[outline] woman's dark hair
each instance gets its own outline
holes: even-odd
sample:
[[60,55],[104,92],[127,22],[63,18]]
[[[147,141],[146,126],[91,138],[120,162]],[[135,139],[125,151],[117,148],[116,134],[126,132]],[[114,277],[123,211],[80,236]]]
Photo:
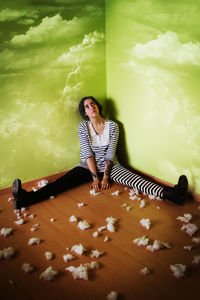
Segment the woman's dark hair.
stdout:
[[88,116],[85,115],[85,111],[84,102],[86,99],[91,99],[98,107],[100,116],[102,116],[102,112],[103,108],[101,104],[92,96],[86,96],[88,97],[84,97],[80,100],[79,105],[79,111],[81,115],[84,119],[88,119]]

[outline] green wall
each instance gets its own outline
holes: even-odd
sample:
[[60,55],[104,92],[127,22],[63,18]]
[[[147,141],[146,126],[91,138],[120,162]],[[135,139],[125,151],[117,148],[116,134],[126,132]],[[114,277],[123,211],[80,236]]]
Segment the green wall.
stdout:
[[200,25],[199,21],[200,11],[200,2],[195,0],[175,0],[171,1],[159,0],[108,0],[106,4],[106,28],[107,70],[107,96],[112,106],[114,105],[115,118],[121,121],[126,132],[125,139],[125,146],[127,147],[128,163],[135,168],[172,183],[176,183],[179,175],[183,173],[188,176],[191,190],[200,193],[200,81]]
[[18,177],[25,181],[61,171],[72,167],[80,161],[79,150],[79,144],[77,134],[77,125],[81,119],[77,110],[77,105],[81,97],[88,95],[94,95],[103,102],[106,96],[105,59],[105,3],[101,0],[36,0],[7,0],[0,3],[0,91],[1,98],[0,103],[0,187],[10,186],[14,178]]

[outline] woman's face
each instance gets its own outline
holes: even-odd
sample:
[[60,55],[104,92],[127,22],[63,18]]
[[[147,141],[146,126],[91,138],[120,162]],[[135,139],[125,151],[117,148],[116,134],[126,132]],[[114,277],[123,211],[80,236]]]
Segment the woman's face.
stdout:
[[89,98],[85,100],[84,103],[85,115],[88,116],[89,120],[90,118],[94,118],[98,116],[99,116],[99,110],[97,104],[91,99]]

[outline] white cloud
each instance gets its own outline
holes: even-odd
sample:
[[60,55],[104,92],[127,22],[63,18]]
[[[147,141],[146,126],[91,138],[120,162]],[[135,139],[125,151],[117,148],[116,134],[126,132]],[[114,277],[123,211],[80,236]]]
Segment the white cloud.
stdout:
[[200,65],[200,42],[193,43],[195,42],[181,43],[178,33],[168,31],[164,34],[159,34],[156,39],[150,41],[145,44],[138,43],[131,51],[131,56],[137,58],[141,60],[155,60],[162,63],[169,65],[173,65],[175,64],[179,65],[183,64]]
[[31,22],[31,18],[33,23],[34,22],[33,19],[37,19],[38,15],[38,11],[36,10],[19,10],[7,8],[1,11],[0,12],[0,22],[11,21],[16,21],[20,19],[25,17],[26,19],[28,18]]
[[51,41],[56,41],[61,38],[64,39],[69,39],[72,35],[77,33],[80,31],[81,27],[84,23],[82,19],[75,17],[71,20],[67,21],[63,19],[60,15],[56,15],[52,17],[47,17],[43,18],[41,23],[37,26],[31,26],[25,34],[16,35],[12,38],[11,43],[12,44],[18,46],[26,46],[30,44],[38,44]]

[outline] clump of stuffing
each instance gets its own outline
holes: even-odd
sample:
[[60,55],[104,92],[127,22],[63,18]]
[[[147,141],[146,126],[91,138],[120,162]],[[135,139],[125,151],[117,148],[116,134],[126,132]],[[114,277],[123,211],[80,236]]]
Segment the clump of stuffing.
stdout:
[[35,218],[35,214],[31,214],[30,213],[29,218]]
[[40,238],[30,238],[28,242],[28,245],[35,245],[38,244],[36,245],[40,244],[41,241]]
[[9,197],[8,200],[9,203],[11,201],[15,199],[11,197]]
[[133,208],[131,206],[127,206],[126,209],[128,212]]
[[117,196],[120,194],[119,190],[114,191],[116,192],[110,193],[112,194],[110,195]]
[[76,216],[73,215],[69,218],[69,222],[77,222],[78,220]]
[[184,246],[184,248],[183,246],[184,250],[191,251],[193,247],[191,246]]
[[39,188],[46,186],[48,183],[48,181],[46,180],[42,180],[37,183],[37,184]]
[[105,299],[110,300],[117,300],[118,296],[118,293],[115,291],[111,291],[107,296],[107,298]]
[[24,263],[22,266],[22,270],[26,273],[29,273],[33,271],[34,269],[35,268],[28,263]]
[[82,207],[86,205],[83,203],[79,203],[78,204],[77,203],[78,207]]
[[109,238],[110,237],[106,236],[105,235],[104,242],[108,242],[109,240]]
[[55,219],[54,218],[50,218],[50,222],[53,222],[51,223],[55,222]]
[[30,231],[32,231],[33,232],[38,230],[38,228],[36,227],[31,227]]
[[142,200],[140,204],[140,208],[144,208],[146,204],[144,200]]
[[161,207],[157,206],[157,210],[160,210],[160,208]]
[[34,187],[32,187],[32,191],[35,192],[38,190]]
[[93,237],[98,237],[99,236],[99,232],[97,231],[96,230],[93,234]]
[[200,243],[200,237],[194,237],[193,236],[192,241],[198,244]]
[[17,221],[15,221],[15,224],[20,225],[24,224],[24,222],[23,218],[21,218]]
[[140,270],[140,273],[144,275],[148,275],[151,274],[151,270],[146,267],[144,267],[144,268]]
[[8,236],[12,233],[13,229],[11,228],[2,228],[0,233],[4,238]]
[[71,272],[73,277],[75,280],[80,279],[88,280],[88,270],[86,266],[82,265],[81,265],[77,267],[75,267],[71,266],[65,269]]
[[187,233],[191,236],[193,236],[196,232],[198,229],[198,228],[195,224],[189,223],[182,225],[181,230],[186,232]]
[[54,199],[56,197],[54,196],[50,196],[50,200]]
[[140,220],[140,224],[148,230],[150,229],[151,222],[149,218],[146,219],[144,218]]
[[149,239],[148,237],[142,236],[142,237],[134,239],[133,242],[134,243],[138,245],[139,246],[144,246],[148,245]]
[[90,256],[93,258],[98,258],[104,254],[103,250],[102,252],[101,252],[97,250],[92,250],[92,252]]
[[79,221],[78,226],[81,230],[85,230],[89,228],[90,228],[90,224],[85,220],[83,221]]
[[127,205],[128,204],[124,203],[119,207],[127,207]]
[[11,247],[7,247],[9,248],[5,248],[2,250],[0,250],[0,260],[3,259],[11,258],[14,254],[14,249]]
[[187,266],[182,264],[173,264],[175,265],[170,265],[170,269],[172,270],[173,274],[176,278],[181,278],[185,277],[185,273],[187,268]]
[[164,248],[171,248],[171,246],[168,242],[164,242],[157,240],[155,240],[153,244],[154,245],[149,245],[145,248],[148,250],[153,251],[151,252],[157,251]]
[[140,192],[136,189],[134,188],[130,190],[129,195],[130,196],[132,196],[136,194],[137,196],[139,193]]
[[111,232],[115,232],[115,228],[114,224],[118,221],[115,217],[114,219],[111,215],[111,217],[107,217],[106,219],[107,223],[108,223],[106,227],[107,227],[107,230]]
[[21,207],[21,210],[19,211],[23,212],[26,211],[26,207]]
[[192,219],[192,215],[189,213],[185,214],[183,215],[185,216],[179,216],[175,219],[179,220],[184,223],[189,223]]
[[55,279],[55,277],[58,273],[58,271],[54,270],[53,269],[50,265],[42,274],[41,272],[39,279],[43,279],[49,281],[51,281]]
[[137,195],[132,195],[134,196],[129,196],[129,199],[132,200],[136,200],[137,199]]
[[64,262],[66,262],[76,259],[76,256],[75,256],[71,254],[64,254],[63,257]]
[[102,226],[98,228],[97,227],[98,232],[100,232],[106,229],[106,226]]
[[91,261],[91,263],[89,263],[83,264],[89,269],[87,270],[92,270],[99,269],[99,263],[96,261]]
[[102,193],[100,192],[95,191],[97,190],[90,190],[90,195],[92,195],[96,196]]
[[200,255],[195,255],[194,254],[192,263],[195,264],[199,265],[200,263]]
[[152,200],[154,200],[156,198],[155,195],[148,195],[148,198]]
[[76,245],[72,246],[71,251],[73,251],[78,254],[81,255],[88,250],[85,248],[84,247],[82,244],[78,244],[80,245]]
[[51,252],[48,251],[44,253],[45,256],[47,260],[52,260],[54,256],[55,255]]

